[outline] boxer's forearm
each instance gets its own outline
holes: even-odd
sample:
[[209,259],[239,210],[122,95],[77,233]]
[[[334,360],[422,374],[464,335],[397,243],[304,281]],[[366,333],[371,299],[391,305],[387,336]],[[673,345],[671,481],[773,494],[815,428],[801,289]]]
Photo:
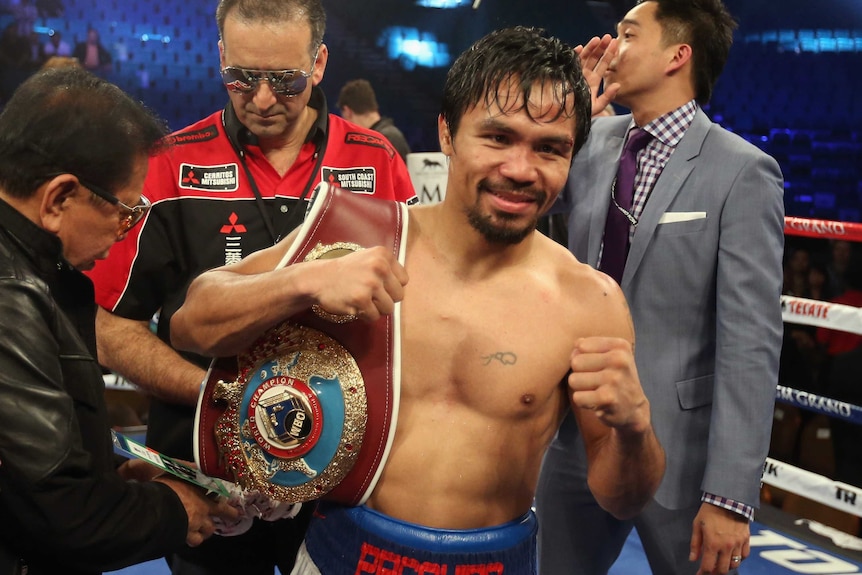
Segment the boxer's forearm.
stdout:
[[293,277],[298,275],[298,266],[256,275],[238,274],[223,270],[213,270],[198,277],[190,288],[185,303],[173,316],[171,326],[172,343],[176,347],[215,357],[233,355],[245,349],[268,328],[308,307],[314,302],[302,288],[303,284]]
[[628,519],[639,513],[650,500],[658,488],[665,470],[665,454],[651,426],[644,431],[637,433],[624,433],[614,430],[604,441],[590,465],[588,480],[591,491],[602,508],[620,519]]

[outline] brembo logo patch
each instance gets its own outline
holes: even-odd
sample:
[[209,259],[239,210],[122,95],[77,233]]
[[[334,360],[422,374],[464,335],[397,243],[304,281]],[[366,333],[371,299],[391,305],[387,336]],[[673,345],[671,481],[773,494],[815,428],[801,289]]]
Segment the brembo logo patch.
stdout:
[[211,125],[198,130],[180,133],[167,136],[165,140],[170,145],[177,145],[192,144],[212,140],[218,136],[218,131],[215,125]]

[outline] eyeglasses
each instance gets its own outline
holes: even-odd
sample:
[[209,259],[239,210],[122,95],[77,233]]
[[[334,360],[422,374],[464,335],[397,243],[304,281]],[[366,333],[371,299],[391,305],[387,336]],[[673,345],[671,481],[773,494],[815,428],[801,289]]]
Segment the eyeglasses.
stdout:
[[152,207],[151,203],[145,196],[141,195],[139,202],[136,206],[129,206],[120,201],[117,197],[104,189],[85,180],[73,173],[64,171],[48,173],[44,177],[48,179],[67,173],[75,176],[80,184],[94,195],[114,206],[118,207],[119,217],[120,217],[117,235],[121,236],[127,233],[141,221]]
[[[93,194],[118,208],[120,218],[117,235],[121,236],[127,233],[143,219],[152,206],[149,200],[145,196],[141,195],[139,202],[136,206],[128,206],[122,202],[114,195],[100,187],[87,182],[72,172],[64,171],[47,173],[43,178],[48,179],[67,173],[76,177],[81,185],[88,189]],[[27,142],[26,148],[48,160],[53,162],[53,158],[39,146]]]
[[313,71],[314,63],[318,60],[319,46],[312,60],[312,69],[307,72],[300,69],[278,70],[267,70],[247,69],[234,66],[229,66],[222,69],[221,74],[224,85],[230,90],[239,93],[250,93],[254,91],[262,80],[266,81],[274,93],[287,97],[293,97],[305,91]]
[[133,206],[129,206],[120,201],[116,196],[99,187],[79,178],[80,184],[89,190],[93,194],[118,208],[120,219],[117,234],[119,236],[126,234],[140,222],[151,208],[151,203],[145,196],[141,195],[138,205]]

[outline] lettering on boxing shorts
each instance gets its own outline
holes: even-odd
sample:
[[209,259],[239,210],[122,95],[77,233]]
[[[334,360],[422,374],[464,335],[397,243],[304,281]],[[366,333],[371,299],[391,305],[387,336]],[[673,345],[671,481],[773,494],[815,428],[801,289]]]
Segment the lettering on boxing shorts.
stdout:
[[370,195],[374,193],[376,186],[376,169],[372,167],[336,168],[322,167],[322,180],[328,183],[356,193]]
[[504,565],[498,562],[483,564],[454,564],[454,570],[450,573],[448,564],[443,564],[426,561],[421,561],[415,558],[382,549],[367,542],[363,542],[359,560],[355,571],[356,575],[365,574],[388,575],[502,575],[504,571]]
[[238,167],[236,163],[214,166],[198,166],[182,163],[179,169],[178,186],[183,189],[217,192],[232,192],[238,190]]
[[218,136],[218,128],[213,124],[198,130],[168,135],[165,139],[168,145],[180,145],[198,143],[208,141],[214,139]]
[[393,158],[396,152],[390,141],[383,136],[378,136],[373,134],[369,134],[356,132],[348,132],[345,136],[345,144],[354,144],[365,145],[380,148],[386,150],[390,158]]
[[239,222],[239,217],[235,212],[231,212],[226,223],[220,227],[220,233],[225,235],[225,265],[235,263],[241,260],[243,256],[242,247],[242,236],[247,230],[246,226]]

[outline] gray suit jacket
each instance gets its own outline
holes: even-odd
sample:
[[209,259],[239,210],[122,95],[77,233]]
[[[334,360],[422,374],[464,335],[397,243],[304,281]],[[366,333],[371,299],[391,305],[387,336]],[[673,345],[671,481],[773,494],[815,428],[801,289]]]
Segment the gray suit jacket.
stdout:
[[[667,454],[667,470],[655,500],[670,509],[696,505],[704,491],[757,507],[761,473],[768,450],[782,336],[781,296],[784,215],[782,174],[775,160],[737,136],[712,123],[700,110],[666,165],[651,194],[634,233],[622,283],[632,313],[636,336],[636,359],[641,383],[650,401],[653,426]],[[630,116],[595,119],[588,143],[575,159],[563,201],[569,208],[569,248],[580,261],[597,266],[613,180]]]

